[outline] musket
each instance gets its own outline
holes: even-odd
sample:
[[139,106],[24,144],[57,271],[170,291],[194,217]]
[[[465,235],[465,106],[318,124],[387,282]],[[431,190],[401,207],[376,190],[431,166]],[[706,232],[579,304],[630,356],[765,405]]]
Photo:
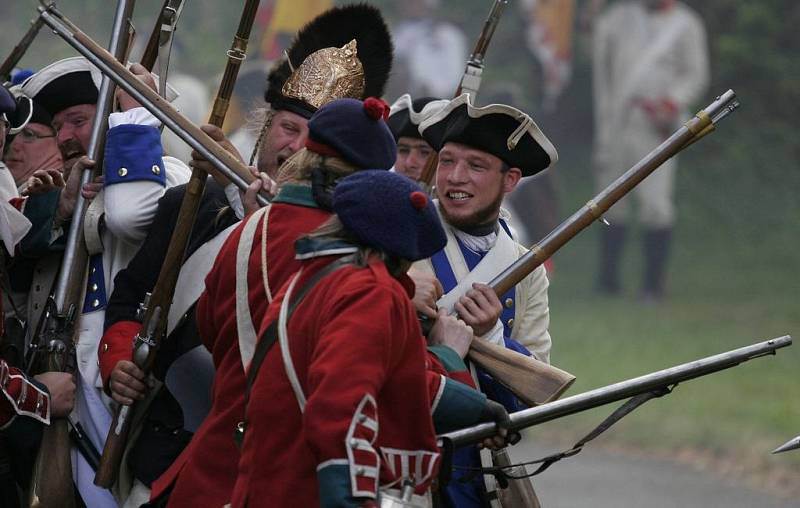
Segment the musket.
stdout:
[[[485,56],[501,16],[509,0],[495,0],[482,28],[481,32],[466,64],[465,70],[454,97],[458,97],[464,93],[470,94],[470,98],[473,104],[481,83]],[[429,155],[418,182],[426,191],[431,192],[433,187],[433,182],[438,163],[438,155],[435,151]]]
[[[156,283],[152,292],[147,294],[141,307],[143,316],[142,330],[134,339],[133,361],[148,375],[152,370],[158,349],[166,331],[168,316],[178,276],[201,201],[208,175],[204,170],[194,167],[188,183],[168,248]],[[247,44],[260,0],[247,0],[231,48],[227,51],[228,60],[208,123],[219,127],[223,124],[241,63],[245,59]],[[129,406],[122,405],[118,407],[111,425],[94,482],[99,486],[108,488],[115,482],[126,443],[136,402]]]
[[[623,381],[511,414],[509,431],[518,431],[556,419],[642,394],[667,389],[683,382],[731,368],[750,360],[768,355],[774,355],[778,349],[792,345],[792,338],[787,335],[675,366],[631,379]],[[496,423],[485,423],[438,436],[440,446],[451,446],[458,447],[479,442],[496,434],[498,429]]]
[[666,161],[716,129],[716,124],[740,106],[733,90],[728,90],[683,125],[666,140],[633,166],[537,243],[524,255],[489,282],[489,286],[500,296],[513,287],[584,229],[596,220],[601,219],[606,211]]
[[[181,114],[176,109],[140,80],[122,64],[114,59],[110,53],[96,43],[56,9],[39,6],[39,11],[45,23],[58,35],[94,65],[184,141],[212,164],[212,175],[221,180],[229,180],[244,192],[255,178],[246,166],[221,147],[204,132]],[[263,206],[270,201],[267,192],[262,192],[256,197]]]
[[[688,121],[666,140],[536,244],[524,255],[491,280],[488,284],[498,296],[503,295],[531,273],[560,248],[593,222],[598,219],[615,203],[667,160],[706,135],[714,131],[717,123],[737,108],[739,104],[733,91],[728,90]],[[570,375],[536,360],[477,338],[472,341],[469,357],[529,405],[540,404],[557,398],[574,380]],[[460,295],[452,294],[439,304],[453,312],[453,304]],[[527,375],[519,369],[510,368],[512,364],[525,362],[531,366],[531,373]]]
[[[53,294],[48,304],[50,309],[37,341],[39,354],[45,354],[44,371],[74,372],[76,368],[75,347],[80,331],[78,324],[81,312],[89,260],[84,237],[84,219],[89,203],[79,192],[78,194],[66,241],[65,251]],[[74,492],[71,467],[69,421],[64,418],[54,420],[45,428],[33,472],[29,495],[29,507],[74,507]],[[108,78],[104,77],[99,88],[97,105],[87,155],[96,162],[95,167],[100,169],[107,128],[107,119],[113,104],[115,87]],[[134,4],[134,0],[118,0],[109,48],[118,59],[123,59],[128,47],[127,35]],[[95,168],[85,168],[81,176],[81,187],[93,179]],[[46,9],[54,8],[51,3]]]
[[31,25],[19,42],[12,50],[8,57],[0,65],[0,82],[5,82],[10,80],[11,72],[27,51],[30,45],[38,34],[44,23],[40,16],[36,16],[38,17],[31,21]]
[[162,25],[173,25],[182,8],[183,0],[165,0],[159,14],[144,51],[140,60],[140,64],[149,70],[152,70],[158,55],[158,51],[160,43]]
[[800,436],[797,436],[772,451],[773,454],[776,454],[797,449],[800,449]]

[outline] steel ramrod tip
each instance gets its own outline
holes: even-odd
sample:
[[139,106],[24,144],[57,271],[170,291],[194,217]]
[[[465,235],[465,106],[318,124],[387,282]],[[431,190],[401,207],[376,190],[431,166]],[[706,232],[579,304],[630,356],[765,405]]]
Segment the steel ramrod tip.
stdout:
[[785,443],[779,447],[772,451],[772,454],[776,454],[800,448],[800,436],[798,436]]

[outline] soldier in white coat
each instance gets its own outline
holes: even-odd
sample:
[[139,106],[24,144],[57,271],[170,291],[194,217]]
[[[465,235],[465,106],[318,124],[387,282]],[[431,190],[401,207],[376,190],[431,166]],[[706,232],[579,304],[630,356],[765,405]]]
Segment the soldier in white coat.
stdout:
[[[705,29],[699,16],[683,3],[672,0],[626,0],[611,5],[598,19],[595,27],[593,52],[597,179],[598,190],[607,186],[669,136],[688,115],[690,106],[700,99],[708,84],[709,72]],[[639,220],[643,228],[645,268],[642,296],[655,301],[663,295],[663,283],[675,216],[673,190],[676,162],[674,157],[640,184],[629,197],[620,201],[606,215],[612,226],[603,229],[600,253],[600,269],[597,285],[598,292],[617,295],[621,289],[618,272],[620,255],[627,235],[631,199],[637,200]]]
[[[111,113],[102,166],[103,181],[90,184],[79,190],[77,185],[90,139],[101,74],[83,58],[70,58],[51,64],[32,76],[23,84],[22,91],[47,108],[52,117],[65,163],[72,171],[54,213],[54,239],[67,230],[65,224],[70,220],[77,191],[92,200],[83,226],[90,255],[90,265],[85,298],[79,322],[80,336],[76,345],[78,394],[74,415],[83,427],[87,436],[98,450],[102,449],[112,419],[111,400],[103,391],[97,360],[97,347],[102,334],[107,297],[112,292],[115,274],[129,263],[146,235],[156,210],[158,200],[169,187],[187,182],[191,171],[186,165],[173,158],[163,157],[158,121],[127,94],[117,93],[121,112]],[[95,472],[81,454],[73,449],[72,460],[74,480],[85,505],[95,507],[117,506],[111,492],[93,485]],[[141,79],[155,87],[155,80],[143,67],[135,65],[131,68]]]
[[[433,318],[436,307],[454,309],[465,323],[471,326],[475,336],[549,363],[551,344],[549,328],[548,282],[544,266],[539,267],[499,298],[486,284],[528,251],[516,241],[501,206],[503,198],[517,186],[520,180],[550,168],[559,159],[555,148],[527,114],[507,105],[495,104],[480,108],[469,103],[469,95],[463,94],[422,120],[419,125],[421,135],[439,155],[436,180],[437,205],[448,240],[445,248],[426,260],[416,263],[413,268],[419,272],[434,274],[445,294],[427,309],[418,309]],[[484,485],[481,477],[461,481],[463,471],[454,471],[454,477],[445,490],[448,506],[469,507],[485,506],[493,485]],[[491,399],[504,405],[510,413],[526,407],[514,395],[480,368],[471,366],[478,388]],[[477,450],[468,447],[455,451],[454,465],[473,467],[479,465]],[[425,281],[418,275],[413,278],[418,287]],[[461,370],[461,365],[451,365],[456,370]]]

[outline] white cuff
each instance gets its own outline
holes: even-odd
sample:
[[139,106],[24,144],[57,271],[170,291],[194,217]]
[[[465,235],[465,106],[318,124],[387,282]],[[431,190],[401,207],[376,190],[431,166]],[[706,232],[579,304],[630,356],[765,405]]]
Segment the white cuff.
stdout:
[[224,190],[229,203],[237,218],[241,219],[245,216],[243,205],[241,198],[241,194],[238,188],[235,184],[231,183],[226,186]]
[[504,336],[504,328],[500,319],[498,319],[493,328],[488,332],[481,337],[480,338],[497,345],[503,346],[505,345]]
[[138,107],[122,112],[114,112],[109,115],[109,129],[120,125],[127,124],[143,125],[152,127],[159,128],[161,124],[157,118],[151,114],[148,110],[143,107]]

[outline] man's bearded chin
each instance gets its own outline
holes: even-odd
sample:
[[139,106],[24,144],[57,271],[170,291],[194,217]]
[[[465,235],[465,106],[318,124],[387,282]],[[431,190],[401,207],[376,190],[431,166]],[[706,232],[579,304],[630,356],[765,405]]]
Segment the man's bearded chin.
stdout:
[[69,139],[58,146],[65,164],[64,171],[66,176],[71,169],[73,164],[77,161],[77,159],[86,154],[86,151],[78,141],[74,139]]
[[476,211],[470,215],[465,217],[454,217],[448,214],[445,206],[440,206],[440,211],[442,216],[448,224],[456,228],[469,234],[473,231],[484,229],[486,226],[493,225],[497,220],[499,216],[499,212],[504,196],[503,192],[499,192],[496,199],[485,207]]

